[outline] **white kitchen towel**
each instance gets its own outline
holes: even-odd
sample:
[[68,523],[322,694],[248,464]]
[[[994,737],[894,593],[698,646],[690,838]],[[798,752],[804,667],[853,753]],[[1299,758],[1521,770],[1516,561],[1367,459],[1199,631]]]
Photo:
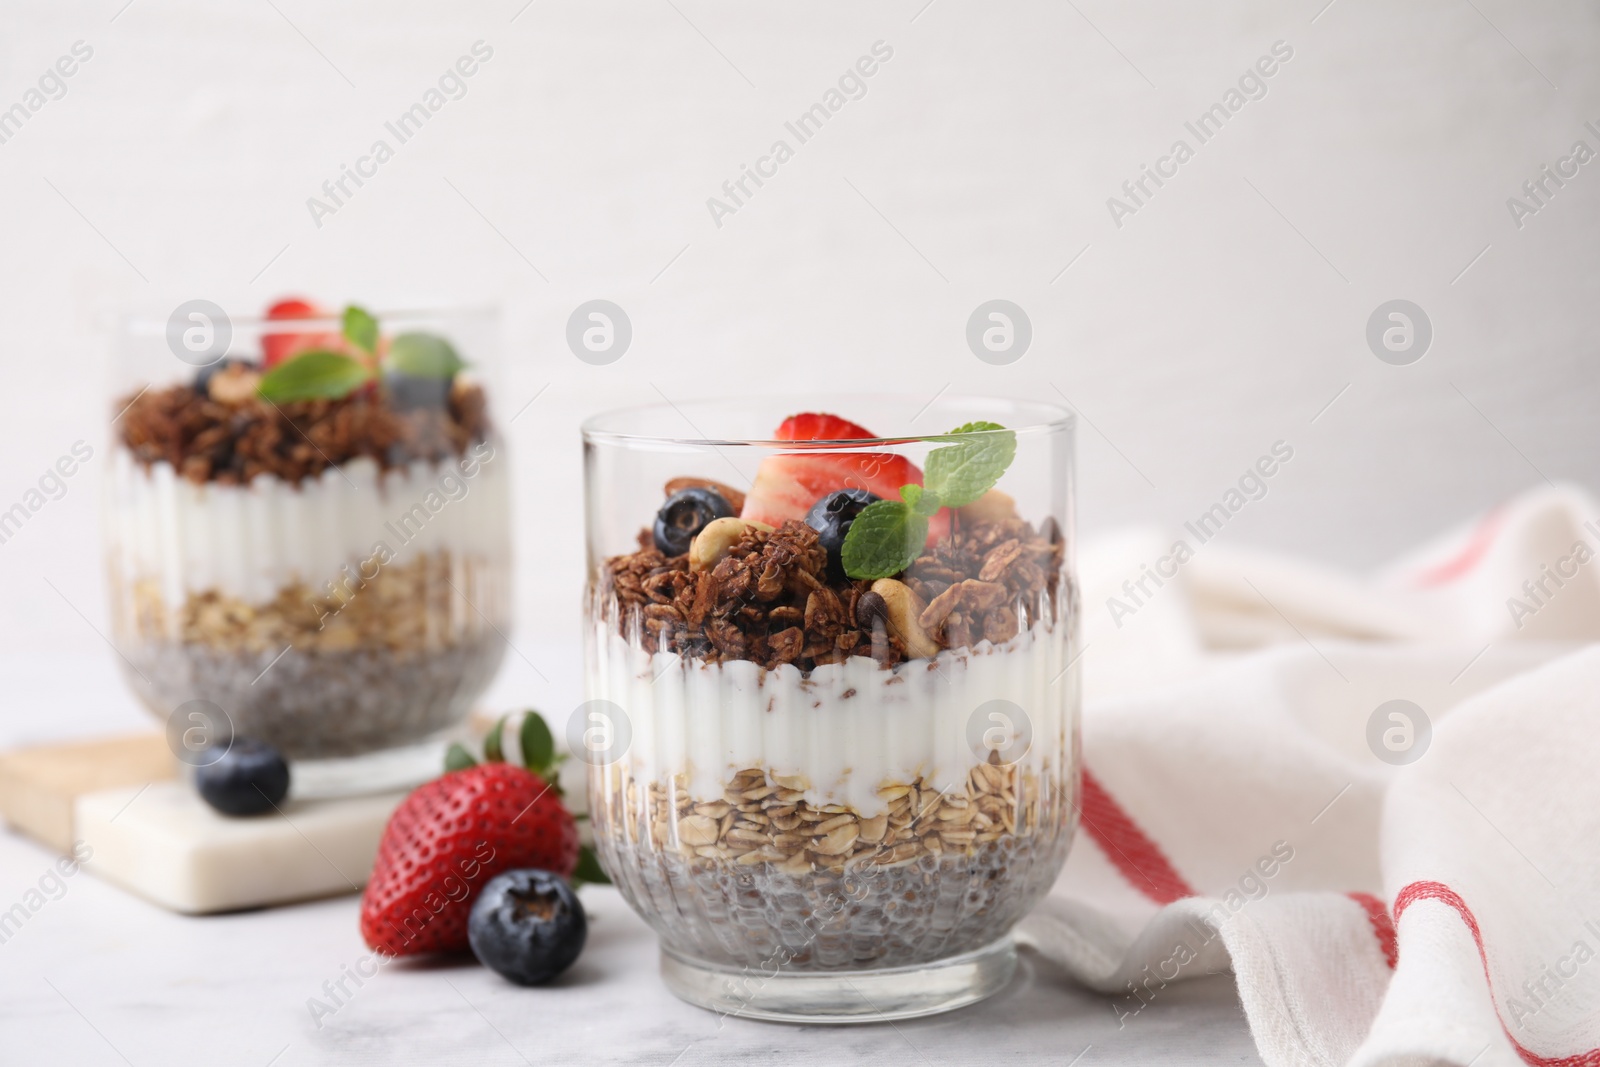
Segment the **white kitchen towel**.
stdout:
[[1083,554],[1086,705],[1080,836],[1060,881],[1022,927],[1023,938],[1105,993],[1122,1027],[1135,1028],[1173,982],[1231,967],[1259,1052],[1269,1065],[1551,1064],[1600,1067],[1600,508],[1577,489],[1531,491],[1369,580],[1215,546],[1138,533],[1091,545]]

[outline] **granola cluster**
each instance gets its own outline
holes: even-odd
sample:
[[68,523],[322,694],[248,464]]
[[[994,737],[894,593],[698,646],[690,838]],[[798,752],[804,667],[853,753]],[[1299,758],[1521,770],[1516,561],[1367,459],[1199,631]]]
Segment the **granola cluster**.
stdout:
[[901,578],[927,605],[918,622],[944,648],[960,648],[986,639],[997,645],[1016,636],[1023,616],[1034,620],[1051,613],[1063,560],[1064,545],[1051,519],[1042,533],[1020,518],[1007,519],[971,524],[936,543],[930,552],[918,558]]
[[[640,551],[606,560],[599,596],[614,600],[618,625],[649,652],[668,651],[702,661],[749,660],[770,669],[786,662],[806,671],[860,654],[888,667],[918,656],[886,622],[886,604],[867,581],[829,579],[826,554],[814,529],[791,519],[769,533],[749,526],[714,567],[692,571],[689,555],[667,557],[642,536]],[[1016,518],[965,522],[958,517],[953,530],[910,566],[901,578],[922,602],[920,623],[940,649],[962,648],[986,639],[996,644],[1012,639],[1028,621],[1053,615],[1063,554],[1061,539]]]
[[252,396],[241,403],[222,403],[186,384],[146,390],[118,404],[127,407],[117,423],[123,445],[146,466],[165,460],[193,483],[246,484],[258,474],[270,474],[292,483],[319,475],[324,469],[366,456],[386,470],[420,460],[439,461],[463,454],[469,445],[488,437],[487,402],[481,386],[457,380],[444,407],[397,408],[364,391],[339,399],[320,399],[276,403]]

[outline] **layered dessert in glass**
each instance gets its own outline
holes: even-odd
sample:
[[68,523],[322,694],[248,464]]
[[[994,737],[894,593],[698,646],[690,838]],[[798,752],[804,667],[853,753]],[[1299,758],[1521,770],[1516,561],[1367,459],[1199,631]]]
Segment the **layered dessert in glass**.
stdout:
[[[939,401],[918,416],[913,402],[831,398],[788,418],[762,404],[685,404],[604,415],[585,426],[591,559],[587,611],[587,713],[605,721],[607,745],[587,754],[596,847],[613,881],[662,937],[664,976],[679,996],[718,1010],[761,1017],[842,1021],[925,1014],[969,1003],[1002,987],[1015,963],[1008,932],[1055,881],[1072,837],[1077,783],[1077,679],[1072,657],[1076,608],[1071,560],[1070,417],[1053,407],[1007,401]],[[950,433],[910,433],[912,421],[954,426]]]
[[117,405],[105,511],[114,637],[125,657],[127,678],[144,703],[162,719],[190,700],[204,700],[223,711],[235,735],[267,741],[295,763],[296,793],[343,792],[393,785],[437,770],[439,746],[491,680],[502,658],[508,613],[509,481],[482,369],[493,345],[494,317],[486,311],[370,314],[354,307],[333,316],[303,301],[284,301],[260,321],[232,321],[228,351],[182,362],[167,351],[167,339],[132,323],[124,339],[132,377]]

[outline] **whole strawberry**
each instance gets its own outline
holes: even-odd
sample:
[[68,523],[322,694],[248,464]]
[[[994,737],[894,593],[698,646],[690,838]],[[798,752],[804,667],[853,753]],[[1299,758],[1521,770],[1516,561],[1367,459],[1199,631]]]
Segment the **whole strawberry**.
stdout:
[[497,723],[485,745],[488,762],[478,765],[458,746],[452,746],[447,774],[418,788],[401,803],[387,824],[361,905],[360,930],[368,947],[392,956],[467,949],[467,923],[474,897],[489,880],[506,869],[537,868],[570,877],[579,864],[580,846],[575,820],[565,807],[555,782],[553,744],[548,729],[536,712],[529,712],[519,733],[526,768],[500,761],[504,719]]

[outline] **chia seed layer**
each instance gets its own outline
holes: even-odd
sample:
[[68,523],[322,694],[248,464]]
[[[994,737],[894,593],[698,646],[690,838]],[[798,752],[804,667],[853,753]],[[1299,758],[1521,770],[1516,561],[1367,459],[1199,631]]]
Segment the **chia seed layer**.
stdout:
[[292,648],[274,662],[277,651],[234,650],[196,643],[147,642],[127,650],[130,683],[145,704],[163,720],[180,704],[197,698],[210,701],[226,711],[235,734],[268,741],[292,760],[347,757],[420,742],[463,721],[473,701],[488,687],[504,654],[504,642],[494,633],[479,633],[446,646],[399,654],[379,646],[336,651]]

